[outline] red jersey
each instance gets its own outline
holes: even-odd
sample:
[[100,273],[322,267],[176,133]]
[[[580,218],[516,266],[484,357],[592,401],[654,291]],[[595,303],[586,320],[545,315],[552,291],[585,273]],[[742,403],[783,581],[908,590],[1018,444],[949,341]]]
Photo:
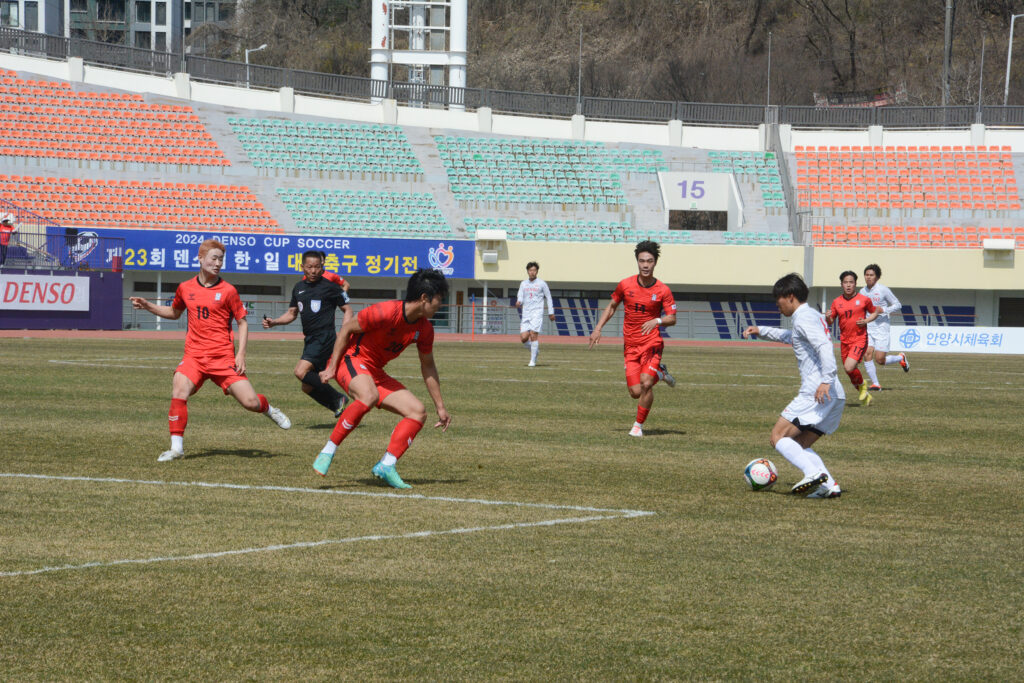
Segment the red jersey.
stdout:
[[432,345],[434,338],[434,330],[430,321],[425,317],[411,323],[406,320],[402,301],[389,301],[374,304],[361,310],[357,316],[358,323],[363,332],[352,336],[349,340],[345,354],[367,359],[370,364],[382,369],[389,362],[401,354],[408,345],[415,342],[419,352],[428,354],[432,352]]
[[234,356],[232,328],[232,319],[240,320],[246,316],[247,312],[234,286],[219,277],[214,286],[206,287],[199,283],[198,276],[179,284],[171,305],[175,310],[187,309],[188,329],[185,344],[185,355],[198,358],[228,356]]
[[856,344],[861,341],[867,342],[867,326],[857,326],[857,321],[865,318],[876,309],[869,297],[861,294],[856,294],[848,300],[842,294],[833,301],[828,316],[839,323],[840,335],[841,342],[849,344]]
[[658,346],[663,343],[659,328],[655,328],[651,333],[644,335],[641,330],[644,323],[664,315],[674,315],[676,311],[676,304],[669,288],[660,281],[656,280],[649,286],[645,287],[639,284],[639,274],[622,280],[611,295],[612,301],[625,303],[623,330],[624,346],[638,348]]
[[13,225],[4,225],[0,224],[0,246],[8,246],[12,235],[17,228]]

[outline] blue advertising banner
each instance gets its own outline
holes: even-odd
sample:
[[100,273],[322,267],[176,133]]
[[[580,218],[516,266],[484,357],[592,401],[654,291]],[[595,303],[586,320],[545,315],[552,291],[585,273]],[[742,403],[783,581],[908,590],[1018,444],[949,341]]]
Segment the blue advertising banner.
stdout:
[[[360,237],[202,232],[81,228],[73,235],[66,235],[64,228],[51,228],[56,232],[51,237],[57,251],[68,252],[53,255],[71,264],[96,261],[106,267],[119,266],[127,270],[198,271],[197,247],[206,239],[214,238],[226,245],[227,251],[223,273],[292,274],[301,272],[301,253],[310,250],[324,251],[327,255],[324,268],[344,276],[406,277],[422,267],[441,270],[448,277],[470,279],[474,277],[474,242],[469,240],[380,239]],[[112,247],[103,248],[104,239],[123,238],[123,249]]]

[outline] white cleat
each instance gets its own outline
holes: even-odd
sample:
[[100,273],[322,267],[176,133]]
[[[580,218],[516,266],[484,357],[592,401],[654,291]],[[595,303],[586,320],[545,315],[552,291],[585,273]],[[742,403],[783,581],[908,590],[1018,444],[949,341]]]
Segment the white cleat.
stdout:
[[659,379],[665,382],[670,388],[674,388],[676,385],[676,381],[674,377],[670,374],[666,367],[664,363],[660,363],[658,371],[658,375]]
[[185,453],[171,449],[164,452],[158,457],[158,462],[165,462],[183,458]]
[[822,484],[813,492],[806,497],[809,498],[822,499],[829,498],[838,498],[841,494],[841,490],[837,482],[833,482],[830,484],[827,482]]
[[536,362],[534,361],[530,361],[527,367],[536,367]]
[[289,429],[291,425],[291,421],[280,409],[270,406],[264,414],[278,425],[281,429]]
[[633,437],[643,437],[643,433],[642,428],[640,425],[635,424],[630,430],[629,435]]
[[790,489],[792,494],[802,494],[827,482],[828,475],[824,472],[814,475],[806,476]]

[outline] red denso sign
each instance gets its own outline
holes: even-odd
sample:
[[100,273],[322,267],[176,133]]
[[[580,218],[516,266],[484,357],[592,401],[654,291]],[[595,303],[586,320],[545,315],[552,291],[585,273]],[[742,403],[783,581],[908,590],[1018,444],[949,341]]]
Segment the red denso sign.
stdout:
[[49,311],[89,311],[89,290],[90,282],[88,278],[69,276],[0,275],[0,310]]

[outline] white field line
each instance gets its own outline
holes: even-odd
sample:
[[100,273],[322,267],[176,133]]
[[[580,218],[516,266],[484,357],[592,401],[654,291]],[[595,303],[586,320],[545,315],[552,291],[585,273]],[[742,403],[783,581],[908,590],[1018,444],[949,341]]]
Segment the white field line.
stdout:
[[213,488],[241,490],[407,499],[453,503],[584,512],[594,514],[530,522],[524,522],[475,527],[464,527],[442,530],[427,530],[397,534],[359,536],[209,552],[186,555],[133,558],[45,567],[18,571],[0,571],[0,577],[12,577],[102,567],[126,565],[140,565],[164,562],[205,560],[223,557],[293,549],[302,549],[350,543],[422,538],[438,536],[508,530],[640,517],[654,515],[653,511],[601,508],[582,506],[431,496],[382,492],[343,491],[294,487],[245,485],[224,483],[147,480],[46,475],[22,473],[0,473],[0,477],[57,481]]

